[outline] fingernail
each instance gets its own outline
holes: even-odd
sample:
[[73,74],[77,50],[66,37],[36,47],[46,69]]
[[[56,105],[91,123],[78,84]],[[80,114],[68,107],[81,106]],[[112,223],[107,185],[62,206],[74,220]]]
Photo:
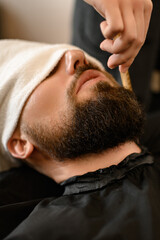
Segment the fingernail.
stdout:
[[117,67],[118,66],[109,66],[110,69],[113,69]]

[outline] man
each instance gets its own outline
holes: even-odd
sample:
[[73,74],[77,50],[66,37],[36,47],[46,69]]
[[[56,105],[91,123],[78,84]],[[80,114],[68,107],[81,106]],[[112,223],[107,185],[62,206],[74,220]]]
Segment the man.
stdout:
[[144,148],[140,146],[140,137],[143,131],[144,120],[142,111],[133,93],[120,86],[103,68],[100,63],[79,49],[72,46],[60,45],[50,45],[20,41],[1,41],[2,62],[1,69],[2,84],[1,109],[3,114],[0,126],[4,126],[1,133],[1,141],[3,166],[7,167],[4,162],[7,154],[8,162],[19,159],[58,183],[61,190],[61,195],[40,202],[29,217],[12,232],[6,239],[73,239],[132,239],[155,239],[159,234],[158,220],[159,196],[159,172],[160,168],[158,160],[154,163],[153,159]]

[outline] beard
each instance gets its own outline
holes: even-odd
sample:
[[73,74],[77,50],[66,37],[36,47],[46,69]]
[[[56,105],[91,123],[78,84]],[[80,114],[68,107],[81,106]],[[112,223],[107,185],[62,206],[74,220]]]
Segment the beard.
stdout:
[[69,90],[69,111],[66,111],[58,122],[50,124],[46,122],[41,123],[37,122],[32,125],[23,124],[22,130],[33,140],[35,147],[55,160],[62,161],[69,159],[75,159],[90,154],[102,153],[102,152],[120,145],[128,141],[134,141],[138,143],[140,137],[143,132],[144,120],[144,115],[139,104],[136,99],[134,93],[121,87],[111,87],[107,82],[99,82],[93,87],[94,99],[89,99],[81,102],[77,102],[72,94],[74,92]]

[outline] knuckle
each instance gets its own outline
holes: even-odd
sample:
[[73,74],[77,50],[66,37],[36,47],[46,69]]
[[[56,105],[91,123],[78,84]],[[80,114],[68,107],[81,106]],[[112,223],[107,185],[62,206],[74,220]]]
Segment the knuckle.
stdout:
[[125,66],[129,68],[132,63],[133,63],[134,59],[135,58],[131,58],[126,62]]
[[137,41],[137,38],[135,34],[132,34],[128,35],[128,36],[127,40],[128,44],[132,44],[133,42]]
[[135,8],[136,8],[147,11],[151,13],[153,8],[153,4],[152,0],[143,0],[139,1],[141,0],[136,0],[134,3]]
[[110,24],[112,25],[108,26],[108,35],[111,35],[109,36],[114,37],[120,33],[123,32],[123,26],[115,24]]
[[150,11],[152,11],[153,7],[153,2],[150,0],[146,2],[147,9]]
[[103,20],[100,24],[100,27],[103,32],[106,26],[106,22],[104,21]]
[[128,59],[126,59],[126,56],[122,54],[121,53],[120,60],[122,64],[123,62],[123,64],[127,62]]
[[142,45],[143,45],[145,41],[145,37],[142,35],[140,36],[138,36],[135,41],[134,44],[135,47],[138,48],[142,47]]
[[128,55],[130,56],[128,56],[124,54],[124,56],[122,53],[121,57],[121,61],[124,65],[125,64],[126,67],[129,67],[133,61],[134,60],[133,56]]
[[123,30],[123,26],[121,25],[115,24],[117,25],[112,26],[112,29],[113,33],[121,33]]
[[140,38],[138,39],[137,40],[137,44],[135,44],[139,47],[140,46],[141,47],[144,43],[144,39]]
[[142,9],[144,5],[144,1],[142,1],[136,0],[138,1],[134,1],[136,2],[134,3],[136,8],[138,8]]

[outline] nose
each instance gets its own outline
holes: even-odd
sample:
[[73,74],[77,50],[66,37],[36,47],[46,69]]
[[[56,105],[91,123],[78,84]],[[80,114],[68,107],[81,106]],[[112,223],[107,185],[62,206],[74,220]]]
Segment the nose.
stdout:
[[81,66],[88,64],[88,62],[85,56],[83,51],[79,50],[68,50],[65,54],[65,58],[66,72],[70,75],[74,74],[76,69]]

